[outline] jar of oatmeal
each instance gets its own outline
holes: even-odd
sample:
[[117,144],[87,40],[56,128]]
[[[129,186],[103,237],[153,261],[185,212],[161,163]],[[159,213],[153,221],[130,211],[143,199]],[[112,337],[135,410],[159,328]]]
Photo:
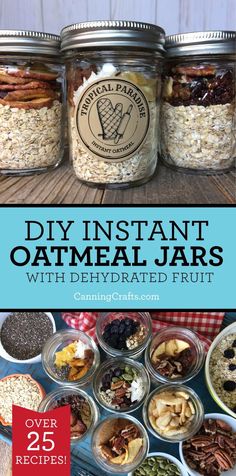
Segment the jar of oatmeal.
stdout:
[[167,60],[163,92],[162,115],[162,137],[161,144],[163,161],[169,166],[184,172],[214,173],[221,173],[229,171],[233,167],[236,149],[236,108],[235,104],[236,92],[235,80],[236,40],[236,32],[218,31],[208,31],[173,35],[166,38]]
[[162,66],[164,51],[164,31],[157,26],[142,23],[122,21],[99,21],[71,25],[62,30],[62,51],[66,61],[70,139],[70,153],[75,173],[82,182],[98,187],[107,186],[112,188],[127,187],[140,184],[149,180],[155,172],[157,162],[159,106]]
[[56,167],[61,161],[63,156],[63,90],[63,67],[60,61],[60,37],[45,33],[25,31],[0,30],[0,174],[13,175],[24,175],[43,172]]

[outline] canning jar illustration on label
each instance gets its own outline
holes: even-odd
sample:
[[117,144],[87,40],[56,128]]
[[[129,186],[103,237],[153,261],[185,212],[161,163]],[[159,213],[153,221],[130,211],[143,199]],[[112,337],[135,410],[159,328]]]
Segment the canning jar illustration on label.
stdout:
[[118,162],[129,159],[137,153],[142,146],[146,138],[148,132],[150,120],[150,114],[148,102],[144,94],[139,87],[128,81],[116,78],[100,80],[89,85],[84,91],[78,102],[75,112],[75,117],[76,129],[80,140],[89,153],[99,159],[114,162]]

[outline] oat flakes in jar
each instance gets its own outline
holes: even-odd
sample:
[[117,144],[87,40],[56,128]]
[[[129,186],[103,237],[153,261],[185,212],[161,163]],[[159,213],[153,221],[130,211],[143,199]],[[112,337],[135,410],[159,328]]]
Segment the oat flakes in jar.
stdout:
[[61,63],[60,56],[60,37],[45,33],[25,31],[0,30],[0,174],[11,175],[25,175],[43,172],[56,167],[61,161],[63,156],[63,94],[64,68]]
[[235,78],[236,68],[235,64],[236,56],[236,32],[224,31],[209,31],[174,35],[166,38],[167,58],[161,116],[162,120],[162,135],[161,144],[163,161],[169,166],[184,172],[194,172],[210,174],[221,173],[229,171],[234,163],[236,148],[236,85]]
[[66,61],[70,151],[75,173],[79,179],[89,185],[98,187],[123,188],[141,184],[149,180],[155,172],[157,162],[159,111],[162,67],[164,52],[164,31],[156,25],[123,21],[99,21],[72,25],[62,30],[62,51]]

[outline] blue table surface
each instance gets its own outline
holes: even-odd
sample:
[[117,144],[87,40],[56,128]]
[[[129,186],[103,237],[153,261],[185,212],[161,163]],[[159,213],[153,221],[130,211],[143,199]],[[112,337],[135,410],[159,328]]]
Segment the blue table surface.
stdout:
[[[78,443],[72,447],[72,455],[71,476],[86,476],[89,474],[96,476],[101,475],[101,470],[96,464],[92,457],[90,446],[90,436],[80,443]],[[1,358],[0,359],[0,378],[13,373],[29,373],[38,381],[42,384],[47,393],[55,388],[58,385],[50,379],[43,371],[41,363],[30,365],[11,363]],[[198,375],[187,384],[196,391],[204,404],[205,413],[214,412],[222,413],[222,411],[217,405],[211,397],[205,385],[204,370],[202,370]],[[150,451],[159,451],[171,454],[179,458],[178,444],[166,443],[154,437],[149,432],[150,444]],[[67,326],[62,320],[59,313],[53,313],[56,321],[57,329],[67,328]],[[234,313],[227,313],[224,322],[224,326],[227,325],[236,320],[236,312]],[[142,421],[142,410],[138,410],[131,414]],[[100,407],[101,419],[111,414]],[[91,388],[85,390],[92,396],[92,392]],[[102,359],[104,359],[106,355],[102,354]],[[103,470],[103,474],[106,474]]]

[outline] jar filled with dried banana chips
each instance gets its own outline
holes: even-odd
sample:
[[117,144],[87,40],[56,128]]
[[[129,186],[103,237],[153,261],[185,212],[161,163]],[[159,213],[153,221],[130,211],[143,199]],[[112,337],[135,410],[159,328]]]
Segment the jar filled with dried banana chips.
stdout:
[[62,29],[62,50],[66,63],[70,153],[75,173],[82,182],[98,187],[123,188],[141,184],[149,180],[154,174],[157,162],[159,118],[159,110],[162,66],[164,54],[164,43],[165,33],[160,27],[149,24],[125,21],[99,21],[71,25]]
[[61,161],[63,157],[63,101],[64,67],[60,59],[60,37],[45,33],[26,31],[0,30],[0,174],[13,175],[25,175],[43,172],[56,167]]

